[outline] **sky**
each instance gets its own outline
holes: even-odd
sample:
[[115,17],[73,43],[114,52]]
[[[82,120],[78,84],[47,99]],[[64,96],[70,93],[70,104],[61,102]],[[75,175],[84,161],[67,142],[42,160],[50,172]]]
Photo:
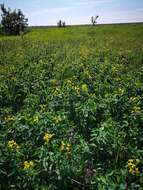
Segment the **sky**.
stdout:
[[21,9],[25,15],[28,19],[28,23],[33,26],[36,25],[56,25],[58,21],[60,19],[66,22],[66,24],[90,24],[91,20],[91,16],[94,16],[99,15],[98,23],[100,24],[105,23],[115,23],[138,22],[143,22],[143,0],[0,0],[0,4],[4,3],[6,7],[10,7],[12,9]]

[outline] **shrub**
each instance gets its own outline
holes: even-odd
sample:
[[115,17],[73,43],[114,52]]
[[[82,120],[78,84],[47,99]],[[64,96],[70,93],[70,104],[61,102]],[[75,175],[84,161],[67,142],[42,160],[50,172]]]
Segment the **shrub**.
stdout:
[[28,19],[26,18],[25,17],[20,9],[12,11],[9,8],[8,11],[5,7],[3,3],[1,6],[2,15],[1,26],[2,24],[2,29],[6,34],[11,35],[19,35],[24,32],[28,24],[27,25]]

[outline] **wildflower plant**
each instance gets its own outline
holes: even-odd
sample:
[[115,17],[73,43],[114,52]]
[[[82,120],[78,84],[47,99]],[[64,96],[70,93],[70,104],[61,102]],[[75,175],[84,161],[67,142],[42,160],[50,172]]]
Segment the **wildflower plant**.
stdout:
[[129,172],[133,175],[139,175],[140,173],[140,169],[139,164],[140,166],[140,160],[138,159],[129,159],[128,162],[128,166]]
[[143,66],[142,62],[143,58],[143,29],[142,24],[134,24],[132,25],[124,25],[92,27],[88,26],[84,27],[67,27],[60,30],[57,28],[52,29],[38,28],[31,28],[31,32],[27,33],[22,40],[17,37],[0,36],[0,189],[4,190],[6,189],[47,190],[68,190],[77,189],[100,190],[113,190],[117,189],[122,190],[142,190],[143,184],[143,166],[142,162],[143,144],[143,87],[142,83],[143,75]]
[[54,135],[55,134],[51,134],[47,132],[46,134],[45,132],[43,139],[45,142],[45,144],[48,144]]
[[71,153],[71,151],[72,147],[70,143],[66,143],[63,141],[61,141],[61,143],[60,147],[61,151],[66,151],[67,153]]
[[26,171],[33,169],[34,165],[34,162],[32,161],[25,161],[23,164],[23,170]]
[[11,140],[9,141],[8,141],[7,145],[8,149],[12,150],[16,150],[19,149],[19,145],[15,142],[17,141]]

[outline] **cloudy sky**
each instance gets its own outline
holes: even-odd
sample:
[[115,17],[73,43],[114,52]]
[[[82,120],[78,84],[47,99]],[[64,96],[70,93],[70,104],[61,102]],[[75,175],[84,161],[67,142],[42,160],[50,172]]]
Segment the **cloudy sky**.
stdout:
[[59,19],[65,20],[67,24],[89,24],[90,22],[90,17],[96,15],[94,16],[99,15],[99,18],[98,23],[110,23],[139,22],[143,22],[143,0],[0,0],[0,3],[4,3],[6,7],[9,7],[13,9],[21,9],[29,20],[29,25],[55,25]]

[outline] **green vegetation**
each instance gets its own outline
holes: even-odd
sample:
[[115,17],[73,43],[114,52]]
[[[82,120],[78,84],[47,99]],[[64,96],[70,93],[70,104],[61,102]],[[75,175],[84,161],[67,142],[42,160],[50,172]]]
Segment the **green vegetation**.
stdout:
[[6,9],[4,5],[5,4],[0,4],[0,9],[2,13],[1,18],[0,27],[1,30],[0,29],[0,33],[1,31],[2,30],[3,33],[9,35],[19,35],[26,31],[25,30],[28,24],[27,25],[28,18],[27,20],[20,9],[19,8],[16,12],[16,10],[12,11],[11,10],[10,8]]
[[133,25],[116,25],[88,27],[44,28],[34,28],[22,38],[17,36],[15,37],[0,37],[0,189],[5,190],[82,190],[142,190],[143,184],[143,145],[143,53],[143,24]]

